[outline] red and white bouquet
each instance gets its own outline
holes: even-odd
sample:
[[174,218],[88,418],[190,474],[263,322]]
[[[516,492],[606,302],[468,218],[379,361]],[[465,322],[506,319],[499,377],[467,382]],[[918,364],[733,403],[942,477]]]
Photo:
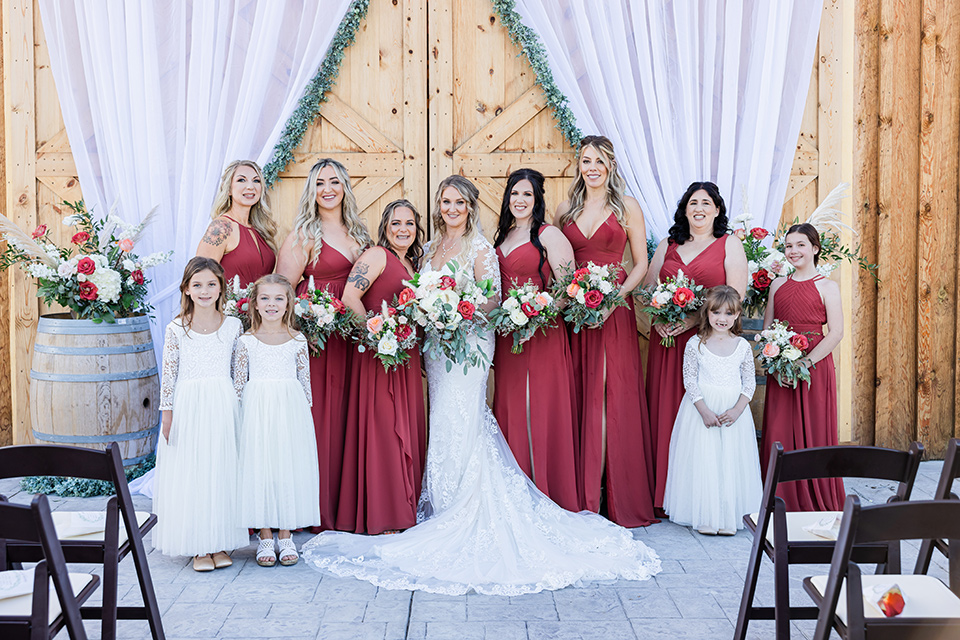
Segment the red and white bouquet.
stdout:
[[573,328],[575,334],[585,327],[594,328],[601,326],[604,320],[604,313],[619,306],[626,306],[626,302],[619,294],[618,278],[623,269],[621,264],[598,265],[589,261],[585,266],[567,274],[557,280],[554,291],[559,304],[563,309],[564,320]]
[[482,350],[470,344],[468,337],[474,335],[483,340],[482,332],[488,322],[480,307],[493,295],[494,289],[491,279],[476,281],[454,261],[450,261],[439,270],[415,274],[412,279],[404,283],[410,288],[401,292],[398,305],[411,321],[423,327],[425,331],[423,353],[435,359],[445,356],[448,360],[446,366],[448,371],[452,369],[452,363],[463,364],[465,373],[469,366],[477,366],[484,363],[489,364],[489,359]]
[[417,345],[417,336],[415,328],[404,314],[400,312],[396,306],[391,306],[383,302],[380,312],[369,311],[364,326],[356,335],[360,353],[370,349],[386,371],[408,363],[410,358],[409,350]]
[[510,351],[515,354],[522,353],[523,343],[530,339],[539,330],[545,330],[555,324],[556,319],[560,312],[552,295],[540,289],[530,281],[520,286],[514,285],[506,294],[501,306],[493,310],[489,315],[491,328],[500,336],[512,335],[514,341]]
[[775,278],[787,275],[794,270],[778,248],[765,246],[762,242],[772,234],[762,227],[748,227],[752,217],[749,213],[743,213],[732,221],[734,225],[740,225],[733,228],[733,233],[742,243],[748,262],[748,283],[746,295],[743,305],[745,316],[756,317],[762,315],[768,299],[770,286]]
[[300,330],[306,338],[314,355],[325,348],[327,341],[331,335],[338,335],[344,338],[351,338],[354,334],[359,321],[355,313],[351,312],[341,300],[324,289],[316,289],[311,276],[307,291],[299,296],[294,306],[294,314],[298,317]]
[[[678,270],[677,275],[653,286],[639,290],[637,294],[645,304],[643,311],[649,315],[653,324],[672,324],[683,321],[687,317],[698,309],[703,303],[703,286],[697,284],[690,278],[685,275],[682,270]],[[670,347],[675,346],[675,336],[670,336],[661,337],[661,346]]]
[[810,375],[813,365],[807,365],[803,357],[811,347],[807,337],[790,329],[786,323],[776,320],[766,329],[756,335],[759,363],[766,374],[774,376],[780,386],[795,388],[800,381],[810,382]]
[[249,301],[250,287],[241,287],[239,276],[235,276],[225,294],[226,300],[224,311],[225,315],[231,316],[240,319],[245,330],[250,328],[249,307],[250,299]]

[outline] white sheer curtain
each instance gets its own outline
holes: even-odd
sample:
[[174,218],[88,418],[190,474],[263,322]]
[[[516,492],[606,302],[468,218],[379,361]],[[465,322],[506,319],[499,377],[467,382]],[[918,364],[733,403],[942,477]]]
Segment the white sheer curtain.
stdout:
[[630,193],[640,200],[649,231],[655,238],[665,238],[678,200],[690,182],[708,179],[718,184],[732,218],[742,210],[744,193],[756,223],[772,230],[779,218],[795,151],[814,58],[823,0],[516,0],[516,7],[525,24],[541,36],[557,86],[568,98],[579,127],[585,134],[605,134],[614,144]]
[[191,258],[204,231],[223,168],[234,159],[253,159],[262,165],[267,162],[287,120],[320,65],[351,0],[142,0],[78,1],[40,0],[42,21],[65,125],[87,207],[105,215],[116,202],[119,217],[134,223],[158,206],[158,219],[148,230],[137,253],[174,249],[173,263],[152,269],[151,302],[156,307],[155,346],[161,348],[162,330],[179,304],[178,288],[184,264]]

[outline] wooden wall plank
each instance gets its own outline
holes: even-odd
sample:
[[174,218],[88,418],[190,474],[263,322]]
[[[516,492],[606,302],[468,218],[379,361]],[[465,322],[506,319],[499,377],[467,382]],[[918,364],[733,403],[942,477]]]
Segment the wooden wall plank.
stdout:
[[[433,205],[434,192],[441,181],[453,172],[453,153],[455,148],[453,111],[454,107],[454,71],[453,8],[449,2],[429,2],[428,31],[429,36],[428,59],[428,117],[429,147],[428,200],[426,216]],[[432,225],[427,223],[427,238],[432,237]]]
[[423,223],[429,227],[429,206],[431,195],[428,191],[427,158],[428,139],[425,123],[427,119],[426,99],[428,95],[427,76],[427,54],[425,44],[427,40],[427,23],[426,6],[418,0],[404,0],[403,32],[404,36],[403,51],[403,124],[404,180],[402,196],[414,203],[423,217]]
[[[13,444],[13,434],[11,384],[11,344],[9,308],[10,299],[8,272],[0,272],[0,446],[5,446]],[[5,168],[4,124],[6,105],[4,94],[0,90],[0,167]],[[6,180],[0,180],[0,202],[6,207]],[[3,78],[4,64],[3,47],[0,45],[0,78]],[[3,16],[3,11],[0,11],[0,34],[5,34]]]

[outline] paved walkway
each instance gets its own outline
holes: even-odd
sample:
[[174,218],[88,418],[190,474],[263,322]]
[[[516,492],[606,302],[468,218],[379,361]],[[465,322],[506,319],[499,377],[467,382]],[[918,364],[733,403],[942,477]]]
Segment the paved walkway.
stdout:
[[[731,538],[702,536],[668,522],[633,531],[635,536],[654,548],[663,560],[663,572],[646,582],[619,581],[510,598],[476,595],[453,597],[379,589],[365,582],[324,576],[302,563],[292,567],[261,568],[255,564],[253,546],[235,551],[233,567],[205,574],[194,573],[187,558],[169,558],[152,551],[148,557],[169,640],[193,638],[316,638],[328,640],[502,640],[684,638],[701,640],[732,638],[752,536],[744,531]],[[865,503],[882,502],[893,490],[890,482],[848,481],[848,491],[855,491]],[[914,497],[932,497],[942,463],[925,461],[921,467]],[[130,558],[122,563],[120,595],[124,604],[140,603]],[[102,508],[107,498],[52,498],[53,509],[73,510]],[[791,576],[792,601],[809,603],[800,583],[803,576],[826,572],[826,567],[796,568]],[[758,595],[759,604],[772,605],[772,568],[765,560]],[[119,621],[120,638],[149,638],[146,622]],[[29,502],[16,481],[0,481],[0,492],[19,502]],[[750,638],[772,638],[772,622],[752,622]],[[795,639],[812,636],[813,622],[794,623]],[[917,552],[917,544],[904,547],[904,568],[912,568]],[[946,580],[946,561],[936,553],[932,572]],[[135,495],[136,508],[149,510],[151,500]],[[86,621],[89,635],[99,637],[98,622]],[[298,546],[310,537],[308,533],[296,535]]]

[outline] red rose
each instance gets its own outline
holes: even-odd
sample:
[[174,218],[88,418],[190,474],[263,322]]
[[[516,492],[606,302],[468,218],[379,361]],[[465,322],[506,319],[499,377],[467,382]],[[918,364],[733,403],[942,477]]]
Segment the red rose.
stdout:
[[440,288],[444,290],[450,290],[455,288],[456,282],[454,278],[450,276],[441,276],[440,283]]
[[470,320],[472,319],[476,309],[475,305],[463,299],[458,305],[457,310],[465,320]]
[[764,269],[760,269],[753,274],[753,287],[759,290],[764,290],[768,288],[772,281],[768,272]]
[[92,259],[88,257],[84,257],[79,260],[77,266],[77,272],[82,274],[89,275],[94,273],[96,269],[96,265]]
[[521,308],[522,312],[528,317],[533,317],[539,315],[539,313],[531,304],[527,303],[522,303]]
[[681,287],[675,291],[673,298],[673,303],[682,308],[695,299],[695,294],[689,288]]
[[47,233],[47,227],[45,224],[41,224],[35,229],[31,235],[33,239],[39,239]]
[[84,300],[90,300],[88,301],[96,300],[98,296],[98,290],[96,285],[89,281],[79,282],[78,288],[79,292],[79,297]]
[[407,339],[413,332],[413,328],[408,324],[402,324],[397,327],[395,334],[399,342]]
[[71,241],[73,244],[80,245],[88,242],[90,238],[90,233],[81,231],[77,233],[72,236]]
[[603,301],[603,295],[597,290],[589,290],[584,295],[584,303],[587,308],[595,309],[601,305]]
[[138,269],[131,272],[130,276],[134,282],[138,285],[143,285],[145,281],[142,271]]
[[403,289],[400,293],[398,297],[398,306],[402,307],[406,305],[415,300],[415,292],[410,288],[408,287]]
[[301,300],[309,300],[312,298],[312,294],[308,292],[305,292],[301,294],[297,297]]
[[397,313],[397,309],[393,307],[388,306],[387,309],[389,317],[390,316],[395,316]]
[[809,342],[805,335],[797,334],[792,336],[789,341],[791,345],[802,351],[806,351],[809,347]]
[[759,227],[752,228],[750,232],[754,239],[758,240],[762,240],[769,235],[769,231]]
[[244,297],[237,300],[237,310],[242,313],[247,313],[247,306],[249,302],[249,298]]
[[590,274],[588,268],[581,268],[574,272],[573,282],[581,282],[583,278]]
[[343,302],[339,298],[332,297],[330,303],[334,308],[338,314],[345,314],[347,310]]

